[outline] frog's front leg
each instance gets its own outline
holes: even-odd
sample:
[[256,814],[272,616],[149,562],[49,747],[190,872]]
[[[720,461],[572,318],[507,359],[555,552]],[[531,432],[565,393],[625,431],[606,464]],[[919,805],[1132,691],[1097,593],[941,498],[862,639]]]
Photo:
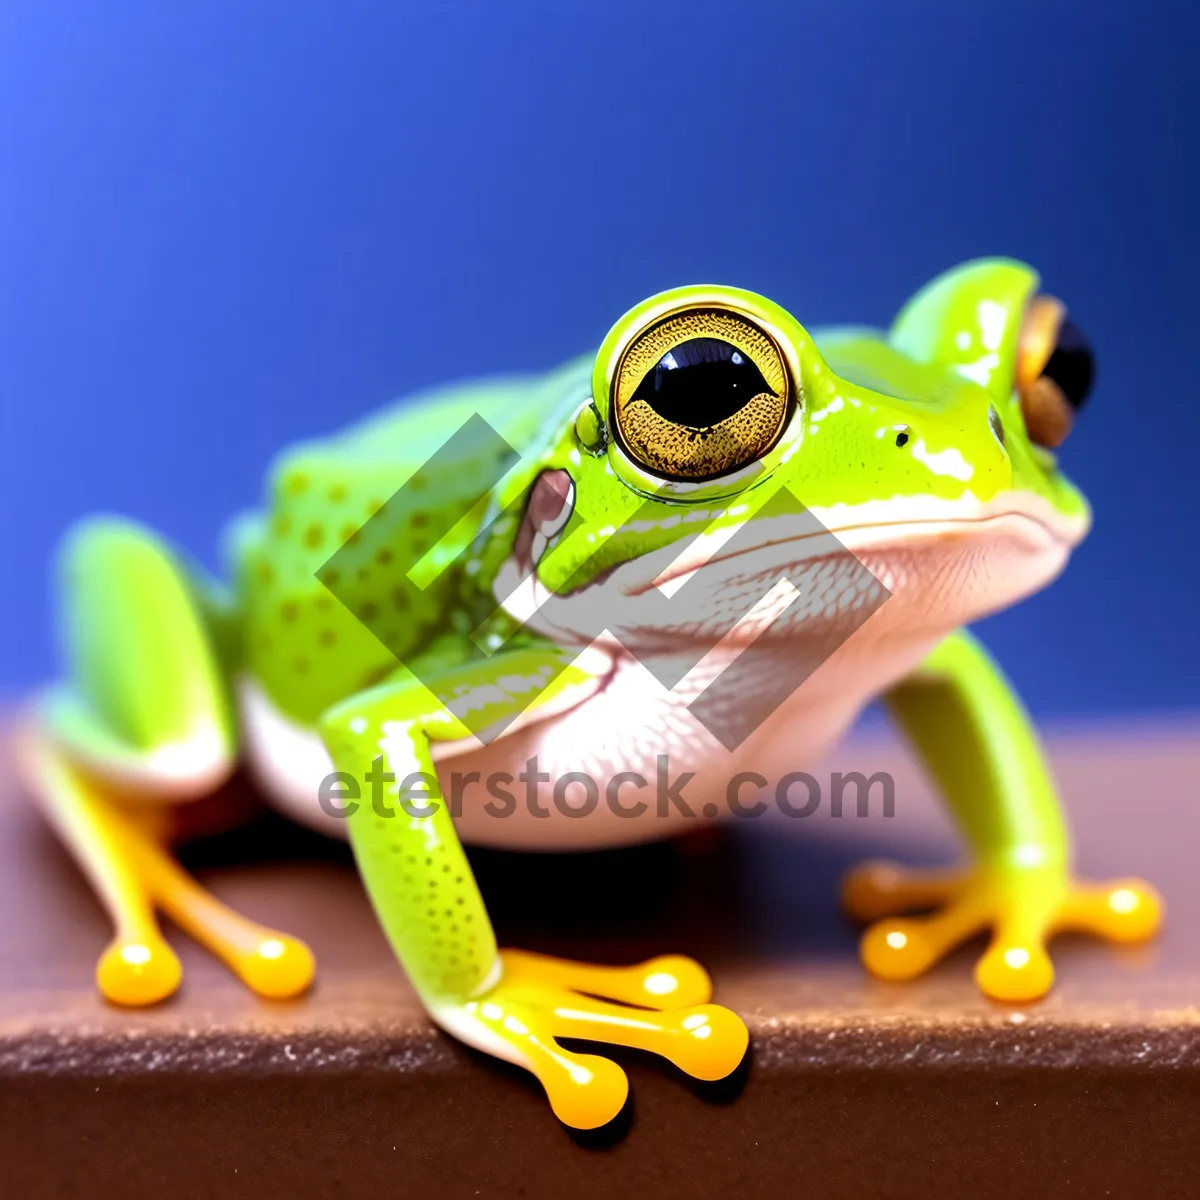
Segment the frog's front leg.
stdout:
[[[1161,920],[1161,902],[1152,887],[1135,878],[1101,885],[1079,883],[1071,876],[1068,837],[1052,781],[1030,722],[1001,673],[974,637],[962,631],[941,643],[915,675],[892,691],[887,701],[943,792],[976,859],[964,870],[920,872],[885,863],[865,863],[850,874],[843,890],[847,909],[858,918],[876,921],[864,934],[861,953],[868,970],[887,979],[916,977],[967,938],[990,926],[993,941],[975,969],[977,982],[986,995],[1011,1002],[1038,999],[1052,986],[1054,972],[1045,944],[1056,931],[1085,931],[1124,943],[1152,937]],[[929,907],[939,911],[923,918],[878,919]]]
[[705,971],[689,959],[671,955],[626,968],[595,966],[514,951],[498,951],[489,917],[438,786],[430,745],[432,740],[456,740],[519,714],[534,718],[592,679],[579,665],[571,665],[547,686],[564,661],[564,651],[549,645],[499,653],[481,670],[476,666],[455,669],[433,684],[448,704],[410,675],[382,685],[336,706],[320,723],[337,771],[381,782],[357,807],[346,804],[350,840],[371,901],[391,944],[432,1018],[450,1033],[481,1050],[530,1069],[543,1084],[555,1114],[569,1126],[594,1129],[618,1115],[629,1089],[624,1072],[612,1060],[565,1050],[557,1039],[576,1038],[652,1050],[695,1077],[712,1081],[730,1074],[742,1059],[749,1039],[744,1023],[729,1010],[707,1003],[712,989]]
[[169,806],[211,793],[232,770],[237,740],[212,634],[197,590],[169,549],[147,529],[118,519],[98,518],[82,523],[66,540],[61,559],[61,584],[69,670],[67,682],[44,695],[17,735],[18,762],[24,779],[107,908],[116,932],[95,969],[98,987],[107,1000],[124,1005],[145,1005],[167,998],[179,985],[182,968],[155,920],[158,908],[221,958],[255,991],[274,998],[295,995],[309,985],[315,965],[304,943],[238,915],[188,877],[165,847]]

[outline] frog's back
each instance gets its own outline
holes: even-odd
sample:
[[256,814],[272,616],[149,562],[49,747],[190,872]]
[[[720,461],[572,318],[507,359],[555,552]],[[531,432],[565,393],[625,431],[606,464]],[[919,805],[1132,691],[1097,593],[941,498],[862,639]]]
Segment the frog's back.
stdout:
[[[244,633],[243,663],[283,710],[299,720],[311,720],[332,703],[390,674],[406,654],[426,645],[451,626],[464,586],[457,569],[444,570],[425,590],[397,586],[393,560],[411,562],[429,550],[431,514],[462,511],[477,501],[508,451],[485,431],[455,455],[456,471],[417,472],[459,430],[478,414],[518,453],[524,455],[579,402],[578,390],[587,375],[575,364],[546,376],[510,377],[443,388],[402,401],[330,437],[289,446],[276,458],[268,474],[266,508],[239,520],[231,531],[231,553]],[[341,562],[326,565],[339,548],[360,542],[362,528],[409,479],[422,491],[404,506],[405,518],[369,558],[357,552],[352,572],[338,572]]]

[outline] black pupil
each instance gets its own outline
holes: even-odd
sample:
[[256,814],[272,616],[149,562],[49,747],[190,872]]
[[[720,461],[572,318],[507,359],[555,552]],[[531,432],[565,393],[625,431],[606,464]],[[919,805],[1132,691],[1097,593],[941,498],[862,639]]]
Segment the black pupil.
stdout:
[[664,355],[639,384],[631,399],[646,401],[662,418],[674,423],[697,428],[710,427],[739,411],[756,395],[767,393],[774,395],[759,369],[747,355],[735,346],[717,338],[701,337],[683,342]]
[[1085,402],[1093,385],[1095,370],[1094,357],[1090,346],[1082,332],[1074,323],[1066,318],[1059,331],[1058,342],[1043,371],[1043,375],[1057,384],[1072,407],[1078,410]]

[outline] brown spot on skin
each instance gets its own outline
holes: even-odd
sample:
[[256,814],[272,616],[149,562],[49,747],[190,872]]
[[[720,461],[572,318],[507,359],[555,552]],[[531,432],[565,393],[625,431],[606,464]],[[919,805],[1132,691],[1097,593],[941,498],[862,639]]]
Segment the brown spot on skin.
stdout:
[[352,523],[347,523],[342,526],[341,533],[342,542],[348,544],[353,544],[359,539],[359,527]]
[[275,534],[280,537],[285,537],[291,532],[291,518],[286,514],[280,513],[274,518],[273,525]]
[[428,514],[418,512],[414,514],[410,520],[410,525],[414,528],[421,528],[428,524]]
[[344,484],[338,483],[331,486],[328,493],[329,500],[334,503],[340,503],[345,501],[348,496],[348,489]]
[[374,620],[378,615],[379,609],[376,603],[368,601],[360,606],[359,610],[359,615],[362,620],[366,622]]
[[391,594],[392,603],[395,608],[402,611],[407,609],[409,605],[409,598],[407,593],[400,587],[395,587]]
[[307,674],[311,665],[306,657],[301,655],[296,657],[293,661],[294,670],[299,674]]
[[374,516],[384,508],[384,501],[374,498],[369,500],[366,507],[369,516]]
[[321,595],[316,600],[315,605],[318,610],[323,612],[327,612],[331,609],[332,605],[330,597],[326,595]]
[[323,646],[331,646],[335,644],[337,640],[337,634],[335,630],[331,629],[324,629],[319,632],[318,639]]
[[308,489],[310,481],[309,476],[305,473],[301,471],[294,471],[287,476],[284,486],[286,491],[293,495],[299,495],[304,493]]
[[281,618],[286,622],[290,623],[295,622],[299,615],[299,605],[293,601],[288,601],[283,604],[280,609]]
[[364,674],[362,683],[362,687],[367,688],[371,687],[385,679],[391,674],[394,668],[394,664],[385,664],[373,668]]
[[392,551],[388,547],[384,547],[377,552],[376,557],[376,561],[381,565],[387,566],[393,559]]
[[340,582],[340,572],[335,568],[329,568],[319,575],[319,578],[325,586],[332,589]]
[[305,545],[311,548],[318,548],[323,541],[325,534],[324,528],[318,524],[314,524],[309,526],[305,533],[304,538]]

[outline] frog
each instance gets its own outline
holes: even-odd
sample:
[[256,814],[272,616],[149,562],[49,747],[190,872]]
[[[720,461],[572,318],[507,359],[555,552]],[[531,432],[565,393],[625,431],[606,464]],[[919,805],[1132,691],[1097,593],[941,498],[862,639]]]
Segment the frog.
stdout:
[[[181,963],[157,923],[163,913],[264,998],[296,998],[312,985],[316,961],[304,941],[235,913],[182,868],[173,848],[174,821],[244,767],[287,816],[349,842],[375,917],[431,1020],[454,1039],[534,1073],[563,1124],[589,1130],[612,1122],[628,1102],[628,1078],[615,1058],[561,1043],[652,1050],[701,1081],[727,1078],[747,1057],[745,1020],[713,999],[712,979],[697,961],[668,951],[638,964],[599,964],[500,947],[463,844],[568,853],[670,837],[745,804],[757,780],[819,759],[876,700],[888,710],[941,793],[968,850],[963,866],[935,871],[868,860],[844,878],[844,908],[863,925],[860,960],[871,975],[897,983],[920,976],[974,935],[991,932],[974,973],[979,990],[998,1003],[1032,1003],[1053,986],[1049,939],[1065,929],[1126,943],[1151,938],[1162,920],[1162,898],[1142,879],[1093,882],[1076,875],[1058,791],[1030,716],[970,625],[1049,586],[1092,525],[1088,502],[1059,466],[1059,452],[1091,392],[1095,359],[1081,331],[1027,263],[993,256],[941,273],[905,303],[890,326],[806,327],[773,300],[737,287],[692,284],[653,295],[622,315],[596,350],[543,374],[504,375],[437,388],[278,454],[268,473],[263,505],[229,523],[223,582],[142,523],[108,514],[84,518],[62,539],[57,590],[66,673],[31,702],[16,741],[26,784],[93,886],[115,929],[94,971],[99,993],[115,1006],[156,1005],[181,986]],[[691,805],[635,803],[668,752],[687,768]],[[700,704],[752,650],[760,651],[706,717]],[[732,730],[761,692],[772,700]]]

